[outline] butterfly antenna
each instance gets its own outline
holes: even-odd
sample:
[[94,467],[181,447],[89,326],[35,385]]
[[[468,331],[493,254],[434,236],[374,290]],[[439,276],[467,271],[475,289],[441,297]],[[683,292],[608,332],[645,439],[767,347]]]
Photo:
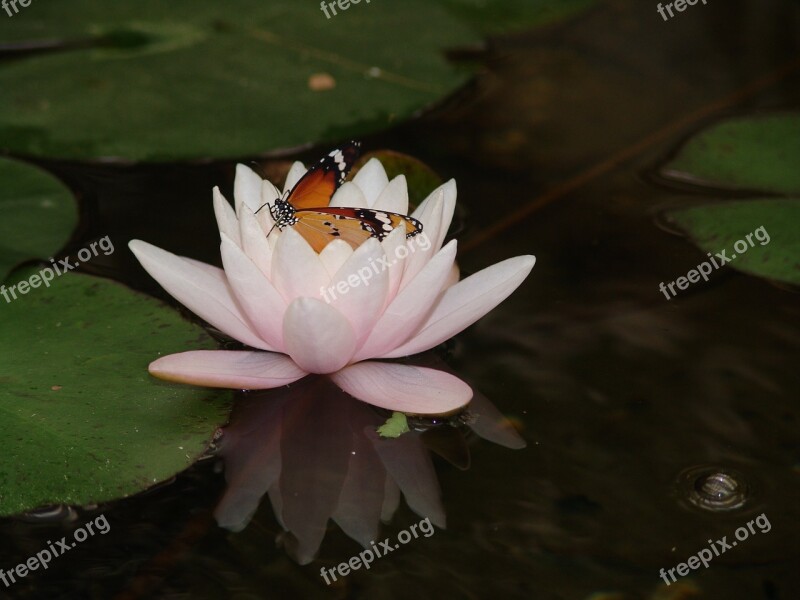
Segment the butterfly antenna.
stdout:
[[268,206],[269,203],[265,203],[254,212],[254,214],[258,214],[258,212],[262,210],[264,207]]

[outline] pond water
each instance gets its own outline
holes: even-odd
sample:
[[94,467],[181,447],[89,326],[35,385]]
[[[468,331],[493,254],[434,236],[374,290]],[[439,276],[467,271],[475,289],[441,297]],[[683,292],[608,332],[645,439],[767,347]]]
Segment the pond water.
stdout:
[[[111,525],[107,535],[96,536],[0,594],[16,598],[323,598],[764,599],[800,598],[800,380],[797,294],[727,268],[667,300],[658,284],[676,280],[705,259],[704,253],[660,224],[660,210],[698,200],[697,190],[676,187],[654,175],[659,164],[689,135],[722,116],[796,107],[800,101],[800,11],[797,3],[770,0],[700,3],[664,22],[653,2],[610,1],[570,21],[538,31],[494,38],[480,57],[488,66],[472,86],[418,121],[363,140],[368,149],[389,148],[413,154],[458,183],[461,218],[459,265],[466,274],[520,253],[537,255],[533,274],[507,301],[441,351],[451,369],[481,392],[512,421],[527,444],[522,450],[492,443],[461,427],[424,441],[451,459],[433,458],[446,525],[327,585],[319,573],[362,552],[361,546],[330,522],[316,559],[301,566],[287,554],[288,541],[259,480],[273,466],[266,446],[255,445],[251,462],[235,462],[245,489],[234,517],[242,531],[220,529],[214,515],[227,489],[222,456],[210,456],[171,481],[140,495],[105,506],[57,516],[1,520],[0,566],[11,567],[102,513]],[[109,234],[119,251],[92,261],[85,271],[114,278],[174,304],[123,246],[134,237],[218,265],[218,235],[211,207],[211,188],[217,184],[231,198],[234,163],[126,167],[39,162],[68,183],[83,201],[82,225],[70,248]],[[283,460],[299,482],[314,477],[321,496],[334,465],[326,463],[326,428],[353,426],[298,409],[296,454]],[[660,576],[723,539],[739,542],[676,581]],[[377,539],[393,538],[421,520],[403,501]],[[418,436],[399,472],[430,484]],[[267,430],[288,426],[260,415],[247,417]],[[238,398],[237,412],[252,410],[253,399]],[[361,428],[381,415],[352,416]],[[300,156],[313,161],[317,149]]]

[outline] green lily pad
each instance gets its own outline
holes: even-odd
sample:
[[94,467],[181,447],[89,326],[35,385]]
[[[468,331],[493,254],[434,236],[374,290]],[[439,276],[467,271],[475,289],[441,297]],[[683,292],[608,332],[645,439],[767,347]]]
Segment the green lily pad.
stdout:
[[290,0],[233,0],[223,3],[213,0],[116,0],[112,3],[76,0],[68,5],[55,2],[34,3],[14,18],[0,18],[0,39],[6,51],[41,48],[0,63],[0,148],[15,153],[61,159],[114,159],[152,161],[251,156],[373,133],[419,112],[464,84],[471,74],[447,62],[443,49],[474,43],[480,37],[445,9],[425,0],[360,3],[327,19],[318,2]]
[[494,34],[550,24],[572,16],[596,4],[595,0],[437,0],[455,15],[466,21],[478,31]]
[[800,192],[800,114],[788,113],[730,119],[722,122],[698,134],[682,147],[676,156],[661,169],[661,174],[668,179],[727,190],[741,190],[792,195]]
[[354,173],[364,164],[374,157],[380,160],[390,180],[402,173],[406,178],[411,206],[416,207],[435,189],[444,182],[442,178],[431,168],[420,160],[408,155],[387,149],[368,153],[361,157],[355,166]]
[[[22,295],[16,287],[17,299],[9,302],[0,297],[0,339],[7,349],[0,365],[0,432],[5,446],[0,465],[0,515],[10,515],[53,503],[78,505],[101,502],[133,494],[169,478],[194,462],[206,449],[217,427],[227,422],[231,394],[172,384],[153,379],[147,372],[148,363],[162,355],[192,349],[217,347],[200,326],[189,323],[166,305],[113,282],[90,276],[67,273]],[[17,271],[4,287],[8,296],[12,282],[30,278],[38,269]]]
[[76,204],[70,192],[60,181],[38,168],[16,161],[0,159],[0,257],[0,282],[4,279],[14,267],[25,261],[37,258],[50,258],[67,243],[77,223],[78,217]]
[[666,218],[691,238],[693,242],[705,252],[717,253],[724,250],[731,260],[727,265],[740,271],[768,279],[793,285],[800,285],[800,203],[800,199],[763,199],[765,200],[739,201],[689,207],[666,212]]

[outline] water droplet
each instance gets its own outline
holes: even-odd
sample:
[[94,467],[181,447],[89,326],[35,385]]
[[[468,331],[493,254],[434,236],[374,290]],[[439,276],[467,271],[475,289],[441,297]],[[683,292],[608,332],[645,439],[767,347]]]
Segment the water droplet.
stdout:
[[693,505],[699,508],[710,511],[729,511],[742,507],[748,500],[750,488],[745,478],[739,473],[731,469],[715,467],[696,467],[686,471],[681,475],[680,480],[683,496]]

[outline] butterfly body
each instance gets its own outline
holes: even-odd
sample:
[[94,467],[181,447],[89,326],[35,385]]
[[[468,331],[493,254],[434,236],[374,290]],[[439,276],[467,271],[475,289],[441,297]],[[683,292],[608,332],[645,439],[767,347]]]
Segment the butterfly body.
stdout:
[[355,248],[372,236],[381,240],[398,227],[405,227],[407,239],[422,232],[422,224],[412,217],[386,211],[349,207],[329,207],[330,202],[336,189],[341,186],[358,155],[360,143],[352,142],[331,152],[309,170],[283,198],[275,200],[268,208],[277,228],[294,227],[318,253],[333,239],[342,239]]

